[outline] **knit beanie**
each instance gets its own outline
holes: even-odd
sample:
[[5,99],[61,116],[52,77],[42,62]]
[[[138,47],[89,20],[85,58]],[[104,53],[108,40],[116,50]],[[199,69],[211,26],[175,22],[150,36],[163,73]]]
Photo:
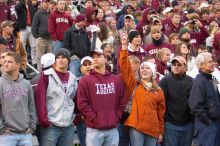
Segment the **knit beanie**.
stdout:
[[86,20],[86,19],[85,15],[81,14],[77,16],[75,22],[76,23]]
[[128,35],[128,39],[130,43],[131,43],[133,39],[139,35],[141,34],[136,30],[131,30]]
[[190,33],[189,30],[190,29],[185,28],[181,28],[178,34],[180,39],[182,35],[187,32]]
[[149,67],[151,69],[153,78],[154,80],[156,77],[156,65],[154,63],[145,61],[142,63],[141,62],[140,68],[145,65]]
[[69,50],[65,49],[66,48],[63,48],[59,49],[60,50],[56,53],[55,58],[56,60],[58,56],[62,55],[66,57],[68,60],[70,64],[71,60],[71,56]]

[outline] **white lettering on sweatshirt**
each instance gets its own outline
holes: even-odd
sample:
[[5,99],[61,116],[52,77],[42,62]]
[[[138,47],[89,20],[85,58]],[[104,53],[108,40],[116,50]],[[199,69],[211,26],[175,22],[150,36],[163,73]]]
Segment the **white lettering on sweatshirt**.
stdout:
[[115,93],[115,87],[114,83],[110,83],[106,84],[95,84],[96,88],[96,94],[111,94]]
[[69,23],[69,22],[67,18],[57,18],[56,21],[56,23],[64,22],[65,23]]

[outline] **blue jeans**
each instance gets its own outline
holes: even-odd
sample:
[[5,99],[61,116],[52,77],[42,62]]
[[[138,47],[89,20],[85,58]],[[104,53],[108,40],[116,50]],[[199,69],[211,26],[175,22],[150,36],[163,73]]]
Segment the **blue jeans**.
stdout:
[[12,133],[14,134],[8,134],[0,135],[0,146],[30,146],[34,145],[32,143],[32,135],[30,134],[18,134]]
[[119,136],[117,128],[110,129],[104,130],[100,130],[91,128],[87,128],[86,135],[86,146],[118,146],[119,138]]
[[196,119],[195,120],[194,124],[195,126],[195,145],[198,146],[220,146],[220,123],[217,121],[213,121],[211,124],[207,125],[209,124],[204,124],[204,123]]
[[165,125],[164,137],[163,142],[164,146],[190,146],[192,145],[193,133],[193,123],[189,123],[185,125],[181,126],[177,126],[168,122],[166,122]]
[[136,129],[132,128],[130,128],[130,136],[131,146],[156,146],[157,140],[157,138],[151,136],[138,131]]
[[40,133],[40,141],[39,145],[42,146],[72,146],[73,144],[74,135],[74,131],[75,131],[73,126],[65,127],[60,127],[52,125],[52,127],[48,128],[42,128],[41,126]]
[[70,64],[69,65],[69,71],[73,73],[76,77],[80,77],[81,75],[80,67],[81,63],[80,60],[72,60]]
[[118,126],[119,138],[119,145],[117,146],[129,146],[130,141],[129,134],[129,128],[125,127],[123,124],[119,124]]
[[86,146],[85,142],[86,136],[86,125],[83,123],[79,123],[81,124],[76,125],[77,132],[80,143],[80,146]]
[[56,40],[58,41],[52,41],[52,53],[55,54],[61,49],[59,48],[63,48],[63,43],[64,42],[60,41]]

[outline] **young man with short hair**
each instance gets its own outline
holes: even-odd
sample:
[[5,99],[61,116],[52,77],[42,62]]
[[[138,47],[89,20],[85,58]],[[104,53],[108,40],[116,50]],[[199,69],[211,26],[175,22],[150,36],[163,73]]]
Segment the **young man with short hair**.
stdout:
[[114,75],[109,72],[106,68],[105,62],[106,60],[103,53],[104,50],[98,49],[93,51],[92,55],[93,61],[92,59],[92,64],[94,68],[89,74],[83,77],[80,81],[78,90],[77,95],[77,104],[79,109],[85,118],[85,123],[87,127],[86,136],[86,146],[117,146],[119,141],[119,136],[117,128],[120,118],[123,112],[125,106],[124,93],[124,89],[123,84],[119,76]]
[[15,146],[19,145],[32,146],[32,134],[36,127],[36,123],[37,119],[33,92],[30,83],[24,79],[22,74],[19,74],[20,65],[21,59],[19,55],[14,52],[8,52],[4,59],[4,63],[3,67],[4,71],[3,77],[0,78],[0,116],[1,114],[0,121],[0,146],[7,146],[5,145]]
[[41,7],[35,14],[33,19],[32,28],[31,30],[33,35],[36,39],[36,50],[37,66],[38,70],[41,70],[41,67],[40,60],[43,55],[47,53],[51,53],[52,51],[52,43],[49,32],[48,31],[48,24],[49,12],[49,8],[50,0],[43,0],[41,6]]
[[11,50],[11,51],[15,52],[19,55],[21,56],[21,62],[20,66],[21,70],[25,71],[26,70],[27,56],[26,50],[23,45],[20,39],[19,39],[14,36],[13,35],[13,31],[14,29],[13,24],[15,23],[9,20],[6,20],[1,23],[2,35],[2,37],[7,40],[8,44],[7,45],[7,49]]
[[77,81],[75,76],[70,72],[66,70],[68,70],[68,66],[70,62],[70,52],[66,49],[60,48],[58,52],[56,53],[55,58],[55,67],[47,70],[43,71],[43,73],[40,77],[38,84],[35,90],[36,101],[36,105],[40,127],[40,139],[39,146],[71,146],[73,141],[74,136],[74,132],[73,121],[75,116],[74,112],[75,106],[74,101],[73,101],[76,94],[77,85]]
[[89,39],[88,34],[85,29],[86,19],[85,15],[84,15],[81,14],[76,17],[75,24],[65,32],[64,37],[63,43],[63,47],[68,49],[70,51],[71,57],[71,61],[69,67],[70,71],[77,77],[81,76],[80,75],[80,60],[84,57],[89,55],[90,53],[90,48],[91,44]]
[[52,40],[52,51],[55,55],[57,51],[59,51],[60,48],[63,47],[64,33],[65,33],[67,29],[71,27],[73,23],[73,20],[71,16],[66,13],[65,12],[65,1],[63,0],[58,0],[57,3],[57,9],[55,11],[51,12],[48,21],[48,31]]

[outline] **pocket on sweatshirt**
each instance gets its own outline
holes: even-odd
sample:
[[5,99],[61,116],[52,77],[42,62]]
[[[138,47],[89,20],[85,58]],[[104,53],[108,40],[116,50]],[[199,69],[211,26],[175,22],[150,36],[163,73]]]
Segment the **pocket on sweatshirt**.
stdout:
[[116,119],[116,113],[113,111],[111,110],[107,110],[109,111],[101,111],[97,112],[97,119],[94,121],[96,121],[95,125],[96,123],[95,127],[96,125],[98,129],[107,129],[114,128],[117,124],[118,123]]
[[[30,120],[29,113],[26,111],[20,110],[22,109],[18,110],[18,109],[16,110],[8,110],[5,118],[5,122],[7,126],[12,128],[19,129],[26,129],[29,125]],[[16,120],[16,124],[15,122]]]

